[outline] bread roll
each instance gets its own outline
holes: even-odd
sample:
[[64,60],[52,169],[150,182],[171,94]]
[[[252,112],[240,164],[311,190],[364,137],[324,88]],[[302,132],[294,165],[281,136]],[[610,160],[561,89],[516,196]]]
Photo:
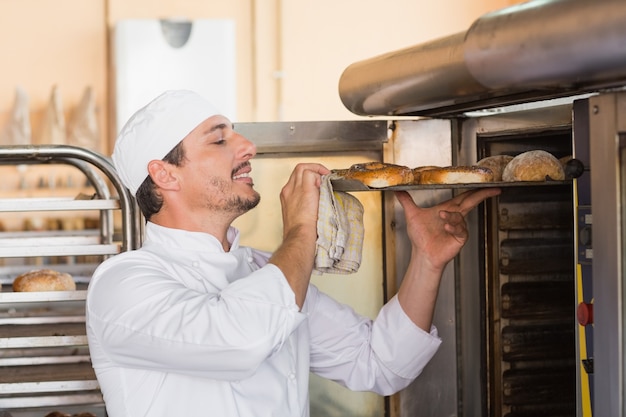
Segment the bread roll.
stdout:
[[381,188],[400,185],[413,184],[413,170],[405,166],[380,162],[368,162],[352,165],[343,175],[343,179],[353,180],[357,180],[361,182],[365,185],[372,188]]
[[565,180],[565,174],[561,162],[554,156],[548,152],[541,150],[532,150],[520,154],[513,158],[506,166],[502,175],[502,180],[507,182],[520,181],[534,181],[561,180]]
[[435,166],[429,165],[431,166],[420,166],[413,168],[413,184],[419,185],[420,183],[421,173],[425,171],[437,169],[438,169],[442,168],[439,166]]
[[42,269],[40,270],[35,270],[19,275],[13,282],[13,291],[18,292],[52,291],[71,291],[76,289],[76,285],[71,275],[64,273],[48,269]]
[[495,155],[493,156],[485,157],[477,162],[476,165],[477,166],[488,168],[493,172],[493,181],[497,182],[502,180],[502,174],[506,166],[513,158],[513,156],[507,155]]
[[427,169],[420,172],[418,183],[423,185],[434,184],[466,184],[492,182],[493,180],[493,173],[489,168],[474,166],[449,166],[451,167],[446,167]]
[[559,157],[559,161],[563,167],[565,167],[569,161],[570,162],[573,158],[573,156],[571,155],[567,155],[560,158]]

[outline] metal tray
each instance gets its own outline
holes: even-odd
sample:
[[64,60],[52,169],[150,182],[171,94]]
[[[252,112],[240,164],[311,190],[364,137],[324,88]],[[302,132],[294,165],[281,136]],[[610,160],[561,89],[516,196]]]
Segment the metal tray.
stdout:
[[572,184],[572,180],[554,181],[530,181],[508,182],[471,183],[453,184],[438,184],[416,185],[404,185],[376,188],[369,187],[358,180],[336,179],[331,179],[331,183],[335,191],[344,191],[348,192],[365,191],[389,191],[412,190],[454,189],[498,188],[522,187],[535,186],[551,186],[568,184]]

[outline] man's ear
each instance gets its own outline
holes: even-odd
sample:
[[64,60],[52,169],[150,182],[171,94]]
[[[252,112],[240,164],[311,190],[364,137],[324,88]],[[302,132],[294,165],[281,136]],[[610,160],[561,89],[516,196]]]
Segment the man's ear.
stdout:
[[161,160],[151,160],[148,165],[148,170],[149,174],[153,181],[159,188],[169,190],[178,188],[178,178],[175,173],[174,166],[165,162]]

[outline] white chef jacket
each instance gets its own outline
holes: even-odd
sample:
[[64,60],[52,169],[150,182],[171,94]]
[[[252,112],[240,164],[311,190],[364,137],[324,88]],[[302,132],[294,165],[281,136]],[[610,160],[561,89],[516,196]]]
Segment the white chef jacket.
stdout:
[[110,417],[212,416],[229,417],[280,417],[309,415],[309,370],[352,389],[389,395],[405,387],[418,375],[437,350],[441,342],[434,327],[429,334],[418,328],[404,313],[396,298],[385,305],[375,321],[358,315],[349,307],[335,301],[311,285],[301,312],[295,302],[295,296],[279,268],[267,262],[270,254],[239,245],[239,232],[232,227],[227,234],[232,248],[226,253],[217,239],[209,234],[167,228],[148,222],[146,229],[145,243],[141,249],[125,252],[103,262],[92,277],[87,294],[87,332],[91,357]]

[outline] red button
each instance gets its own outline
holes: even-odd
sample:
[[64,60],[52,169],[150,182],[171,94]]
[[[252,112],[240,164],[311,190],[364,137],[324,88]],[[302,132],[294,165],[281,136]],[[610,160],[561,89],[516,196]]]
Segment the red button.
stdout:
[[593,323],[593,304],[581,302],[578,306],[577,311],[577,318],[580,325],[583,326]]

